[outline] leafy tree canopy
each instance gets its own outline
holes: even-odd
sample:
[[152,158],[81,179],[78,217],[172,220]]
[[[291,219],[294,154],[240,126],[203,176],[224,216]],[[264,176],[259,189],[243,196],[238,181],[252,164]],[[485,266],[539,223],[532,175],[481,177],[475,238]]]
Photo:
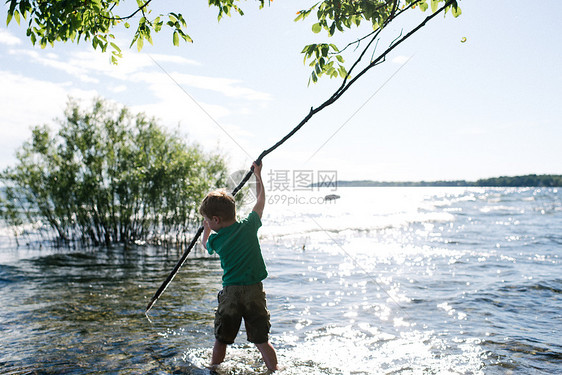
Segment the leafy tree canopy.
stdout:
[[226,183],[226,163],[221,156],[204,154],[197,145],[188,145],[179,135],[168,132],[143,114],[131,114],[127,108],[116,108],[97,98],[91,110],[82,110],[76,102],[70,100],[64,120],[60,121],[60,129],[56,133],[46,126],[36,126],[32,131],[32,137],[17,152],[18,163],[0,173],[4,198],[0,200],[0,218],[15,229],[23,224],[37,224],[50,237],[53,232],[56,239],[81,242],[94,245],[136,241],[173,242],[186,242],[191,230],[200,220],[197,210],[199,204],[209,190],[222,186]]
[[[120,27],[128,28],[136,27],[130,46],[136,45],[138,50],[142,49],[145,41],[152,44],[152,34],[167,28],[172,29],[172,43],[177,46],[181,40],[192,43],[186,20],[179,9],[165,14],[151,14],[151,0],[137,0],[135,6],[131,9],[131,2],[115,0],[70,0],[60,1],[26,0],[7,0],[9,7],[7,15],[7,25],[14,19],[19,25],[23,19],[27,21],[27,35],[33,44],[39,43],[41,47],[67,41],[78,42],[82,40],[91,42],[94,49],[111,50],[113,63],[117,63],[118,58],[122,56],[120,47],[116,44],[113,29]],[[429,9],[434,13],[442,10],[449,11],[456,17],[462,13],[457,0],[321,0],[309,8],[298,10],[295,21],[301,21],[309,17],[315,18],[312,28],[313,33],[325,32],[329,36],[366,24],[370,26],[364,37],[351,41],[342,48],[333,43],[318,43],[305,46],[302,52],[312,68],[311,81],[315,82],[322,76],[347,78],[349,67],[345,66],[344,51],[381,30],[393,20],[405,12],[416,8],[425,11]],[[219,20],[234,13],[244,15],[239,0],[209,0],[209,5],[217,7]],[[265,0],[257,0],[258,6],[263,8]]]

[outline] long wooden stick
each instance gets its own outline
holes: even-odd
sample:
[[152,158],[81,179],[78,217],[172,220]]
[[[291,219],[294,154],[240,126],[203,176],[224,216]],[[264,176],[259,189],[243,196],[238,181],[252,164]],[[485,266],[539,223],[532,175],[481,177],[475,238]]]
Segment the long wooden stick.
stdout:
[[[454,0],[451,0],[431,15],[425,18],[423,22],[403,37],[397,41],[378,57],[362,70],[350,81],[344,80],[344,82],[329,99],[316,108],[311,107],[310,111],[296,127],[291,130],[288,134],[270,148],[263,151],[256,161],[259,165],[264,157],[279,147],[299,130],[317,113],[338,100],[348,89],[355,82],[370,69],[382,62],[387,54],[425,25],[430,20],[454,2]],[[172,271],[156,292],[149,303],[146,308],[145,314],[146,316],[150,310],[161,295],[169,285],[181,267],[205,228],[201,225],[194,237]],[[238,186],[231,192],[234,197],[250,178],[253,172],[253,165]],[[370,42],[354,65],[355,67],[370,45]]]

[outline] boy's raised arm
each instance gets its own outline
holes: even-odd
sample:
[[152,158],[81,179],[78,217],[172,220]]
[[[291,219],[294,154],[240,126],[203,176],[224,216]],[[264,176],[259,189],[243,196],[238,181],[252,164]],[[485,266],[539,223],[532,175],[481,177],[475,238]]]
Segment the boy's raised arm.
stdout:
[[211,231],[210,227],[207,221],[205,219],[203,222],[204,230],[203,234],[201,238],[201,243],[204,248],[207,249],[206,244]]
[[253,209],[258,215],[261,220],[265,204],[265,191],[261,175],[262,163],[258,166],[256,162],[253,163],[254,170],[253,172],[256,178],[256,194],[257,200],[255,205]]

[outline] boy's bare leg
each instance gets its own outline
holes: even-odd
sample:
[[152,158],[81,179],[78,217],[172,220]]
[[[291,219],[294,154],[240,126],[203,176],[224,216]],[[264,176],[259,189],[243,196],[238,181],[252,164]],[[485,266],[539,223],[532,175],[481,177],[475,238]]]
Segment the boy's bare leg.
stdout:
[[275,350],[272,345],[268,342],[260,344],[256,344],[256,346],[261,353],[264,361],[266,365],[269,370],[274,371],[278,370],[278,363],[276,354]]
[[217,366],[223,362],[224,361],[227,347],[227,346],[228,345],[223,343],[218,340],[216,340],[213,349],[212,359],[211,362],[211,366]]

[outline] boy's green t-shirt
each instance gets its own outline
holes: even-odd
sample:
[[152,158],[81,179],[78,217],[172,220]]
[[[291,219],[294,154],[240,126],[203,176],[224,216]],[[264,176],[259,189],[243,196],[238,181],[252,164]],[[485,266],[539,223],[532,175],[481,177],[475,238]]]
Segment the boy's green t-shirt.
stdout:
[[209,238],[206,245],[207,250],[211,255],[215,252],[219,255],[223,272],[223,286],[234,285],[249,285],[258,283],[265,279],[268,275],[259,244],[257,233],[262,224],[258,214],[253,210],[246,218],[227,227],[219,229],[217,233],[212,234]]

